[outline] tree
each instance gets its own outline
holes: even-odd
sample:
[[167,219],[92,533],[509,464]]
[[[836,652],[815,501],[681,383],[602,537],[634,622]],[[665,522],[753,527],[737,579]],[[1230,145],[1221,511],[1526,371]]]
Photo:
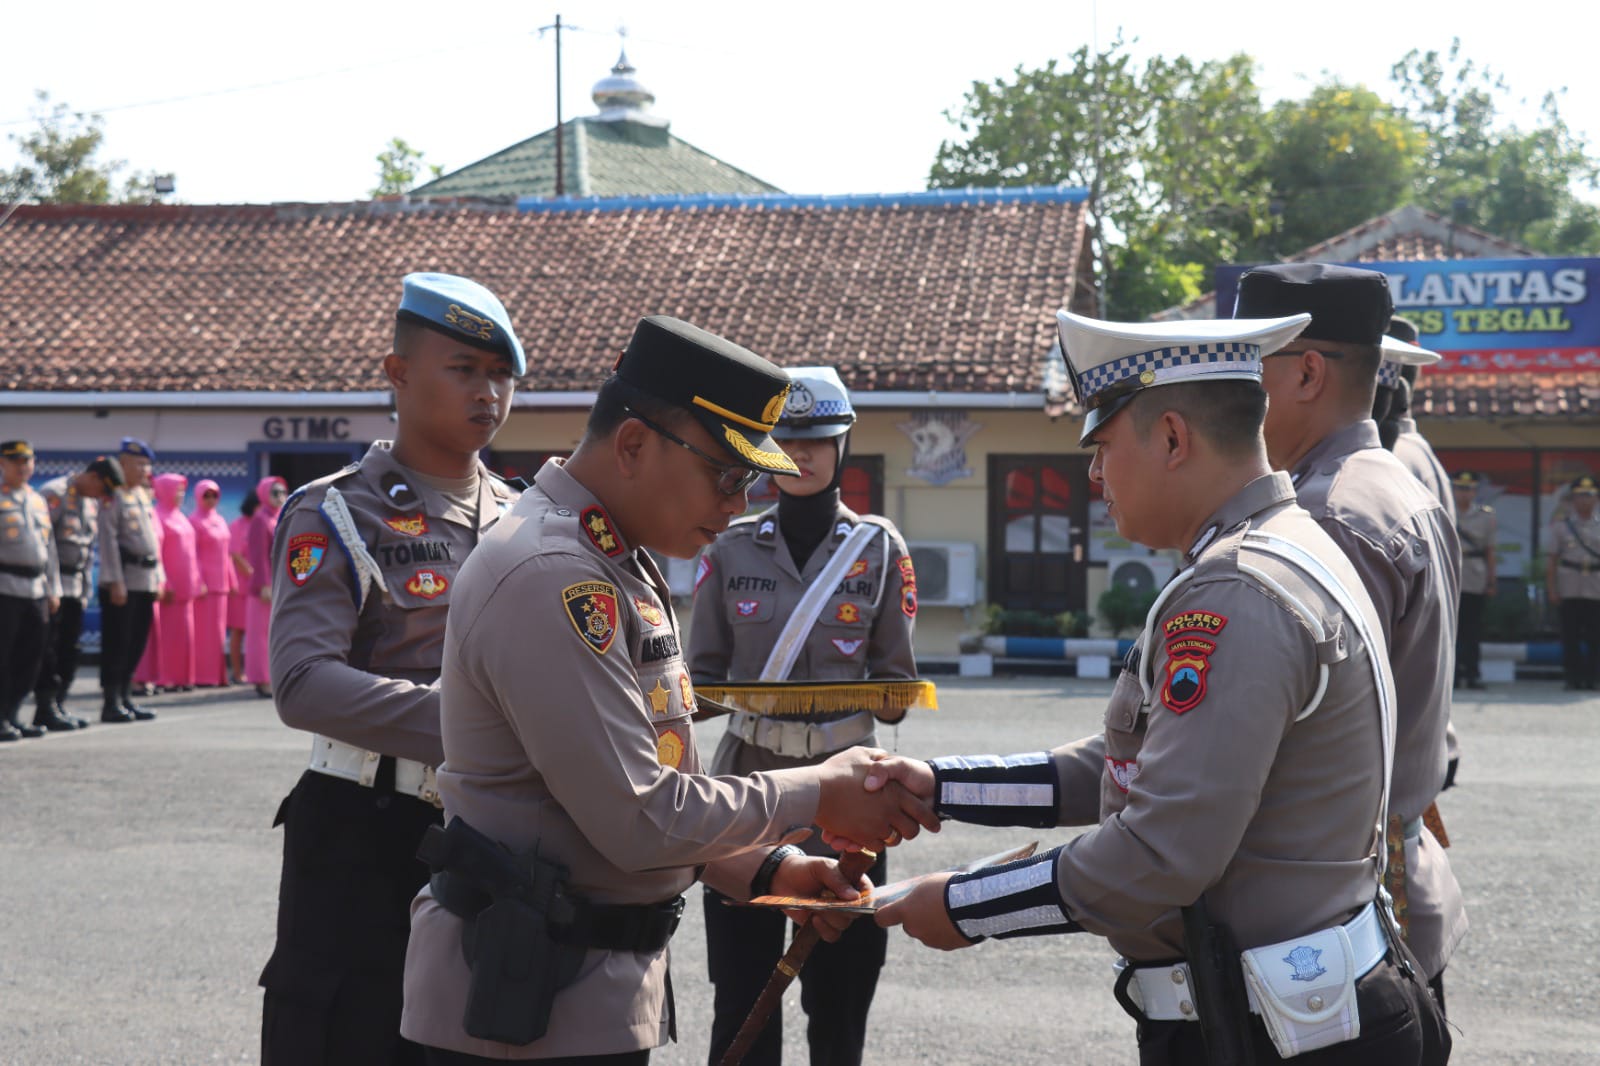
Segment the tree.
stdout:
[[432,178],[437,178],[443,171],[442,166],[425,164],[424,153],[412,147],[400,137],[394,137],[376,158],[379,166],[379,184],[369,193],[373,197],[403,195],[415,185],[419,173],[426,169]]
[[1270,145],[1262,169],[1278,208],[1279,226],[1269,241],[1257,243],[1248,259],[1272,259],[1280,252],[1295,252],[1408,202],[1426,138],[1424,132],[1369,89],[1330,79],[1314,88],[1305,100],[1280,102],[1269,112]]
[[118,189],[115,178],[128,165],[123,161],[100,162],[95,159],[104,141],[103,119],[99,115],[74,112],[64,103],[52,103],[47,92],[37,91],[33,115],[38,127],[30,133],[10,136],[26,158],[14,169],[0,171],[0,202],[75,203],[155,202],[154,176],[143,173],[132,174]]
[[1546,94],[1538,109],[1539,122],[1532,130],[1501,122],[1501,108],[1514,101],[1504,80],[1490,69],[1463,58],[1458,38],[1446,52],[1413,50],[1390,70],[1407,115],[1427,136],[1414,184],[1414,198],[1419,205],[1552,255],[1592,251],[1600,237],[1600,209],[1579,197],[1579,191],[1600,188],[1600,169],[1584,138],[1572,131],[1560,114],[1558,94]]
[[943,143],[930,170],[929,187],[1069,184],[1086,188],[1091,249],[1110,316],[1140,314],[1192,297],[1210,264],[1231,259],[1241,240],[1266,229],[1266,185],[1250,176],[1265,141],[1253,62],[1245,56],[1199,64],[1184,58],[1134,65],[1120,37],[1103,52],[1091,55],[1086,45],[1073,53],[1065,67],[1051,61],[1039,70],[1016,69],[1013,79],[973,84],[958,113],[947,113],[965,139]]

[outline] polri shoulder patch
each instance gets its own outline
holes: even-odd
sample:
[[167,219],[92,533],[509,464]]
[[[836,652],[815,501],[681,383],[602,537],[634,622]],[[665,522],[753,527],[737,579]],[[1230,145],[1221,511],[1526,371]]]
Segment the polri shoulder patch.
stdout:
[[285,555],[288,575],[295,586],[303,586],[321,566],[326,556],[329,541],[325,535],[313,533],[297,534],[291,538]]
[[562,590],[563,607],[578,634],[596,654],[605,654],[614,641],[618,625],[618,600],[616,587],[607,582],[591,581],[571,585]]
[[1166,666],[1166,679],[1161,692],[1161,701],[1176,714],[1181,715],[1198,705],[1204,698],[1206,691],[1206,678],[1209,668],[1209,656],[1198,652],[1170,653]]

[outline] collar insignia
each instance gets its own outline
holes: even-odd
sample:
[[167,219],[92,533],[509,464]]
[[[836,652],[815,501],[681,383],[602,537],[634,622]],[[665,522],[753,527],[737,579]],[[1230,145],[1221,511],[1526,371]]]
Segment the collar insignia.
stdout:
[[599,506],[590,506],[581,513],[580,521],[585,533],[593,545],[603,554],[609,557],[616,557],[622,555],[624,551],[623,546],[611,527],[606,513]]
[[427,533],[429,529],[425,514],[420,513],[412,516],[396,516],[384,519],[384,524],[397,533],[410,537],[419,537]]

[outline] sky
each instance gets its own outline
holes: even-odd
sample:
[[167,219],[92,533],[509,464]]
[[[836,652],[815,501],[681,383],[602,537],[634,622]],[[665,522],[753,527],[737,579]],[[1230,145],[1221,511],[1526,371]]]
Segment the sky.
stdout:
[[[176,200],[189,203],[335,202],[366,199],[377,179],[376,155],[399,136],[449,172],[555,125],[555,34],[539,30],[563,18],[561,100],[566,118],[596,112],[589,93],[624,47],[675,135],[791,193],[899,192],[922,189],[940,143],[960,136],[947,117],[972,84],[1065,58],[1082,45],[1103,49],[1120,33],[1134,55],[1219,59],[1241,51],[1255,57],[1265,99],[1300,98],[1328,72],[1391,97],[1388,69],[1412,48],[1445,50],[1459,36],[1465,56],[1495,68],[1530,106],[1592,68],[1593,38],[1551,5],[1528,19],[1501,3],[1417,1],[1314,6],[1241,0],[1215,5],[1152,0],[995,0],[959,5],[940,0],[773,3],[756,0],[550,0],[542,5],[510,0],[224,3],[213,0],[166,0],[146,6],[121,0],[85,0],[71,5],[11,4],[0,31],[7,43],[0,69],[0,168],[21,161],[12,138],[33,129],[34,91],[104,118],[103,160],[125,160],[130,171],[173,174]],[[1573,128],[1600,146],[1600,92],[1564,96],[1561,110]]]

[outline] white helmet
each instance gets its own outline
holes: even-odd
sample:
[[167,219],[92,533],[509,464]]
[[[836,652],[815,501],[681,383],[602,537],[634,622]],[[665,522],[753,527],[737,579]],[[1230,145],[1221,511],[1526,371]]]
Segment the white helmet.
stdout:
[[773,439],[822,439],[840,436],[849,431],[856,418],[848,391],[834,367],[787,368],[792,384],[778,423],[772,432]]

